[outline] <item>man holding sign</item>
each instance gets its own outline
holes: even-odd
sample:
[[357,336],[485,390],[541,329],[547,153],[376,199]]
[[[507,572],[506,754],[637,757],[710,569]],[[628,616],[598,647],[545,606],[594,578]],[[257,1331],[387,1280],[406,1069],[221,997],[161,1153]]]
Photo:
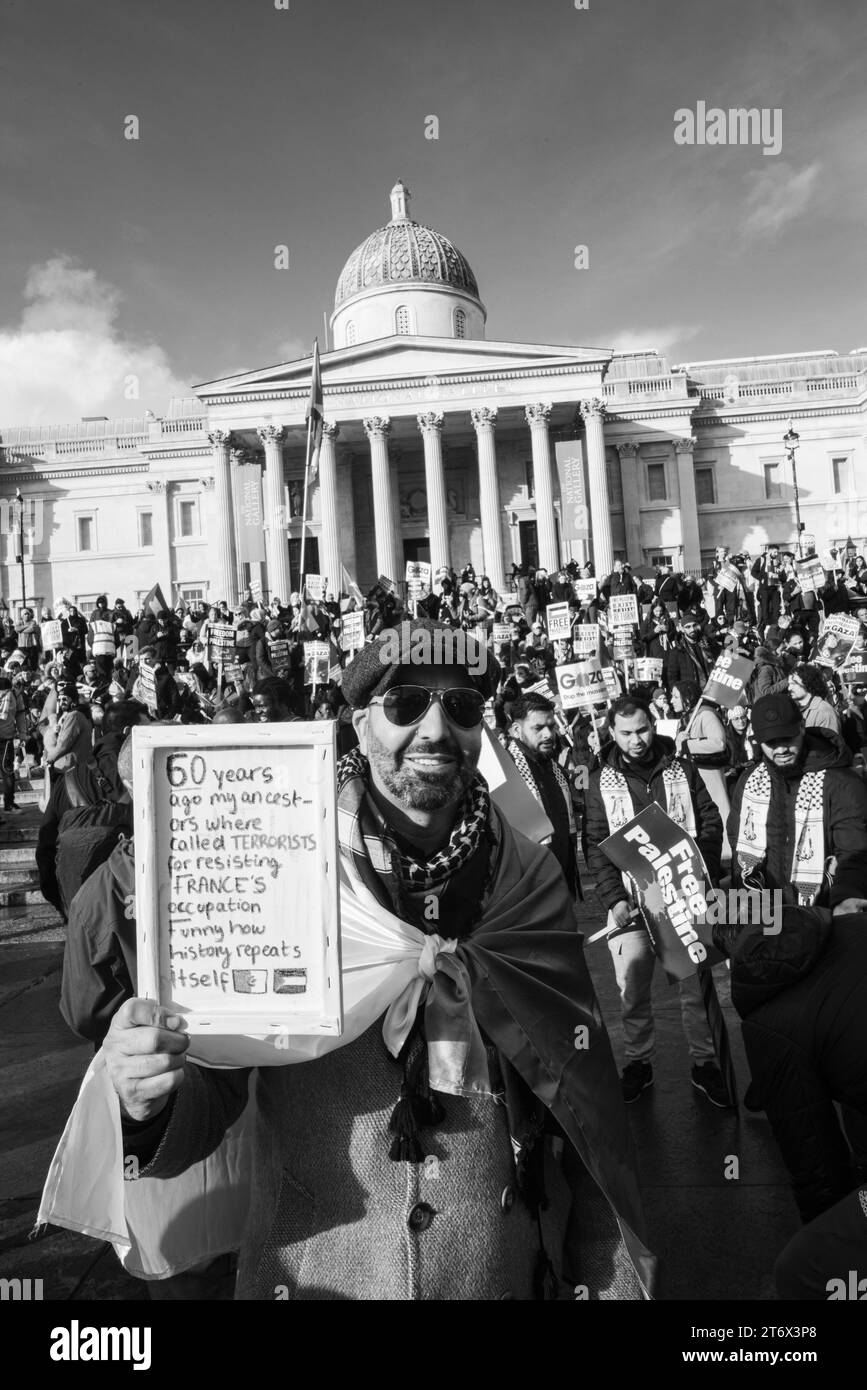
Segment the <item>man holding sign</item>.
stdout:
[[[655,1262],[646,1248],[630,1140],[610,1046],[575,932],[573,904],[551,852],[511,830],[492,805],[486,784],[477,774],[484,706],[496,683],[496,664],[457,659],[445,628],[416,619],[395,661],[394,633],[370,643],[345,671],[343,686],[361,747],[339,762],[337,799],[342,919],[367,914],[371,939],[396,921],[417,945],[418,968],[396,994],[391,986],[400,962],[388,955],[367,1022],[355,1026],[348,1008],[343,1033],[304,1064],[262,1066],[258,1071],[252,1202],[240,1258],[237,1297],[245,1299],[529,1299],[545,1295],[533,1275],[540,1265],[540,1225],[521,1195],[523,1165],[548,1107],[566,1136],[562,1167],[551,1180],[570,1183],[575,1203],[582,1174],[592,1208],[548,1229],[544,1249],[568,1287],[579,1276],[594,1297],[639,1298],[652,1292]],[[207,1070],[186,1062],[185,1020],[138,998],[121,1006],[105,1042],[106,1063],[125,1117],[125,1151],[138,1159],[140,1177],[174,1178],[211,1153],[245,1108],[248,1071]],[[411,659],[419,638],[440,656],[429,664]],[[534,1158],[551,1160],[540,1137]],[[595,1238],[576,1250],[590,1228]]]
[[[677,825],[685,827],[698,846],[713,882],[719,874],[722,842],[722,820],[697,771],[687,762],[672,755],[657,738],[647,705],[637,698],[623,696],[611,706],[610,722],[614,743],[601,754],[601,766],[592,773],[586,795],[586,834],[588,867],[595,878],[597,892],[616,931],[608,937],[621,999],[626,1061],[622,1077],[623,1098],[630,1104],[653,1082],[654,1027],[650,994],[656,958],[651,941],[637,914],[630,887],[600,847],[603,841],[648,807],[657,802]],[[693,977],[679,983],[683,1025],[692,1062],[692,1082],[718,1107],[729,1105],[728,1093],[716,1062],[716,1054],[699,985]]]

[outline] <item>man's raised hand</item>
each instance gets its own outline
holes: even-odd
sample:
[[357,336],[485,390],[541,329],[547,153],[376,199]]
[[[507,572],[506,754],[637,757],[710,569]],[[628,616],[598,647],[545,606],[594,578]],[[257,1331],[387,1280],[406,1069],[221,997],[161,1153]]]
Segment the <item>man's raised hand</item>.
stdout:
[[139,1122],[155,1118],[164,1108],[172,1094],[184,1081],[184,1059],[190,1040],[184,1030],[187,1021],[151,1000],[133,998],[125,1001],[115,1015],[103,1046],[108,1073],[120,1101],[122,1113],[129,1118]]

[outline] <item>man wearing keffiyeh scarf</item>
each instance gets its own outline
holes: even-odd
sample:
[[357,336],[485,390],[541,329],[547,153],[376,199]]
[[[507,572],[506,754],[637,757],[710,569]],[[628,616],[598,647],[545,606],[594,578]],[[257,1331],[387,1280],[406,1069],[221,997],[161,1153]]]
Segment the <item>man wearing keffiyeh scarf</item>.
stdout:
[[[374,642],[347,669],[343,682],[361,747],[338,765],[338,812],[342,902],[354,897],[426,933],[417,986],[401,1021],[392,1014],[317,1060],[294,1066],[260,1068],[257,1078],[258,1125],[251,1210],[239,1267],[238,1298],[272,1298],[278,1284],[297,1299],[485,1299],[557,1297],[628,1298],[652,1296],[656,1263],[647,1249],[633,1154],[611,1049],[576,933],[573,903],[550,852],[512,831],[495,810],[476,768],[481,744],[481,718],[469,728],[447,691],[491,690],[491,681],[471,665],[383,665]],[[169,1028],[129,1027],[135,1010],[107,1038],[106,1062],[125,1115],[125,1146],[143,1162],[142,1176],[171,1177],[209,1153],[244,1107],[247,1075],[177,1064],[184,1051]],[[424,687],[430,700],[411,722],[389,718],[381,700],[394,686]],[[142,1083],[135,1053],[165,1046],[176,1082]],[[146,1049],[129,1041],[138,1032],[157,1035]],[[417,619],[412,632],[436,625]]]

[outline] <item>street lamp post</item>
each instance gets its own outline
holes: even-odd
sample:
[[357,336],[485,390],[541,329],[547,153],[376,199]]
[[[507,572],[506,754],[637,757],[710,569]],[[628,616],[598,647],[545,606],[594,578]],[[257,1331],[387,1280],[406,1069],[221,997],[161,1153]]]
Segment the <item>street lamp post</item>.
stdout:
[[787,432],[783,437],[783,441],[792,469],[793,486],[796,517],[798,554],[799,558],[803,558],[802,538],[803,524],[800,517],[799,496],[795,453],[799,445],[800,437],[794,429],[791,419]]
[[18,508],[18,556],[21,572],[21,600],[22,610],[26,605],[26,590],[24,548],[24,500],[19,487],[16,492],[16,500]]

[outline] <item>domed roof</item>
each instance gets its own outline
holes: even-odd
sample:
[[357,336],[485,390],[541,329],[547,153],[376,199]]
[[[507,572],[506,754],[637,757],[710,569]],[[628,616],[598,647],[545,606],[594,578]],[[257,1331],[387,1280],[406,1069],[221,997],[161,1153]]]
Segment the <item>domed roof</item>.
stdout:
[[466,259],[448,238],[435,230],[410,219],[408,215],[409,190],[399,180],[391,194],[393,216],[389,223],[373,232],[349,256],[338,281],[335,298],[335,310],[356,295],[372,288],[398,283],[437,284],[465,292],[478,300],[479,294],[476,279]]

